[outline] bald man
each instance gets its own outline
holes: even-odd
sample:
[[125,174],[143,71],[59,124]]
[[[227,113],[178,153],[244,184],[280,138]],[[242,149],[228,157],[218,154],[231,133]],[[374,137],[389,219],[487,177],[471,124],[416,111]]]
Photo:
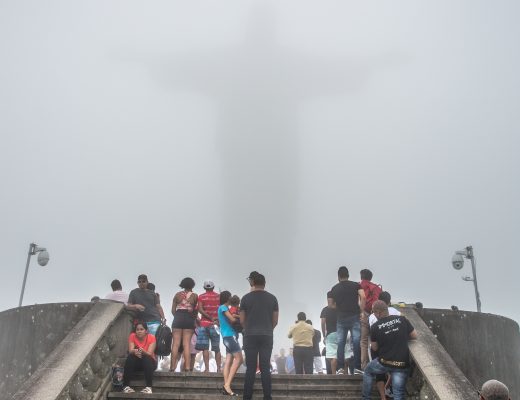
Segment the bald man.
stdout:
[[501,382],[497,380],[489,380],[483,384],[482,388],[479,393],[480,397],[478,398],[481,400],[510,400],[509,391],[507,386]]
[[417,338],[417,333],[411,324],[404,316],[398,315],[389,315],[387,303],[378,299],[372,306],[372,310],[377,319],[370,329],[371,345],[372,350],[377,351],[378,356],[369,363],[364,370],[363,381],[363,400],[371,400],[372,385],[376,375],[388,373],[391,375],[394,398],[394,400],[405,400],[405,387],[409,370],[409,357],[408,340]]

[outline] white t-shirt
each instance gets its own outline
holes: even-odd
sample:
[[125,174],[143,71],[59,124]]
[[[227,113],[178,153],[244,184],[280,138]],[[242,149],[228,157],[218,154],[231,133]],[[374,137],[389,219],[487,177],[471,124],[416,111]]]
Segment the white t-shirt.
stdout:
[[126,305],[128,301],[129,294],[121,290],[117,290],[109,293],[105,296],[105,299],[124,303]]
[[[388,309],[389,315],[398,315],[396,316],[402,315],[400,314],[402,313],[393,307],[389,306]],[[376,321],[377,323],[377,319],[373,313],[369,316],[369,325],[372,326]]]

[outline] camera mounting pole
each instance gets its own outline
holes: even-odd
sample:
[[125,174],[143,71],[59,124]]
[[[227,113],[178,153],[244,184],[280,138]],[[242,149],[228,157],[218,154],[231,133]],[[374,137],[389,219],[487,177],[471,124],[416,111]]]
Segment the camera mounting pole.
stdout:
[[476,263],[474,255],[472,246],[467,246],[469,247],[466,247],[467,254],[466,258],[470,259],[471,261],[472,267],[473,279],[475,294],[477,307],[477,311],[481,313],[481,304],[480,297],[478,289],[477,281],[476,268]]
[[[472,245],[465,247],[465,250],[457,251],[454,254],[465,257],[471,261],[472,268],[473,278],[467,276],[461,278],[465,281],[472,281],[474,285],[475,294],[477,307],[477,311],[481,313],[481,304],[480,297],[478,289],[477,281],[476,268],[476,263],[474,255]],[[460,269],[459,267],[455,269]],[[455,260],[455,255],[454,257]],[[455,263],[454,266],[455,268]]]
[[28,272],[31,256],[38,254],[38,265],[44,266],[48,263],[49,255],[46,248],[40,247],[34,243],[30,243],[25,270],[18,307],[21,307],[23,299]]

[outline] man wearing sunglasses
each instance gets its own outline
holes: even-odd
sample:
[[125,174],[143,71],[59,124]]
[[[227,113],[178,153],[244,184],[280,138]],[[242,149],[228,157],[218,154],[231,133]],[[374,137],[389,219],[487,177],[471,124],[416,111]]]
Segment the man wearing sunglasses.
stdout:
[[154,291],[148,289],[148,280],[146,275],[142,274],[137,278],[138,288],[132,290],[129,295],[127,309],[135,311],[137,320],[147,323],[149,333],[155,335],[156,332],[162,321],[165,321],[163,309],[160,304],[159,300]]

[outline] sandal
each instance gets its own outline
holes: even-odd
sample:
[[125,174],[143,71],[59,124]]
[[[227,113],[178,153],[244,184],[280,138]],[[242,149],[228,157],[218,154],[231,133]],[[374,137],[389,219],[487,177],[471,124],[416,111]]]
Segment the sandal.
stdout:
[[225,395],[234,397],[238,397],[238,394],[235,393],[231,391],[232,392],[228,392],[225,388],[226,387],[222,386],[222,394]]

